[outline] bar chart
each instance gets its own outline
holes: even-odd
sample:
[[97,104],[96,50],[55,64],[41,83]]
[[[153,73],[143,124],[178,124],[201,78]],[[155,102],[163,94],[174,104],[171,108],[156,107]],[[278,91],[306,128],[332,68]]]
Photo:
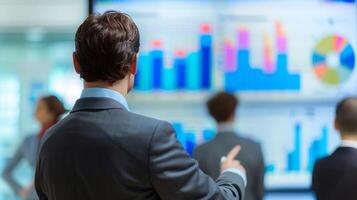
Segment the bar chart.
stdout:
[[[309,145],[307,155],[303,155],[303,147],[302,143],[307,141],[303,141],[302,132],[302,123],[296,123],[294,128],[294,132],[293,137],[290,138],[293,140],[293,147],[291,151],[286,152],[286,162],[284,172],[280,170],[278,172],[275,163],[267,163],[266,168],[266,172],[271,174],[278,173],[311,173],[316,160],[328,154],[328,128],[325,126],[322,127],[320,136],[316,138],[311,141],[308,141]],[[188,130],[186,125],[180,122],[173,122],[173,126],[176,132],[177,137],[178,141],[182,144],[183,148],[192,156],[193,150],[200,144],[209,141],[214,138],[216,133],[214,129],[203,128],[200,132],[189,129]],[[307,158],[307,162],[304,168],[303,156]]]
[[[303,141],[302,130],[302,125],[299,123],[297,123],[294,128],[295,130],[293,137],[293,147],[291,151],[287,152],[286,163],[285,173],[300,173],[304,172],[311,173],[316,160],[327,155],[328,155],[328,129],[325,125],[321,129],[321,133],[319,137],[315,138],[311,141]],[[272,162],[266,166],[267,173],[275,173],[276,167]],[[307,155],[303,155],[303,142],[309,142],[308,148]],[[303,157],[307,158],[306,166],[304,167]]]
[[287,171],[295,171],[297,172],[301,170],[300,168],[301,166],[301,125],[299,124],[297,124],[295,128],[294,143],[294,148],[292,152],[288,153],[287,166]]
[[314,164],[316,161],[318,159],[328,154],[328,131],[327,127],[323,127],[322,130],[322,134],[320,138],[314,140],[311,145],[309,149],[309,154],[308,158],[309,158],[307,169],[308,171],[312,172]]
[[224,80],[225,89],[232,92],[241,91],[268,91],[275,90],[279,91],[286,90],[299,91],[301,87],[301,78],[299,74],[291,73],[288,70],[288,54],[287,50],[288,41],[282,25],[280,22],[276,22],[275,35],[276,33],[275,44],[275,49],[276,55],[274,60],[273,55],[273,49],[272,42],[268,34],[263,34],[263,51],[262,49],[263,61],[262,66],[252,66],[251,61],[252,58],[251,53],[250,36],[251,34],[249,30],[245,28],[239,28],[237,35],[237,45],[230,41],[225,41],[223,49],[224,59],[225,82]]
[[[213,50],[212,28],[210,24],[203,24],[200,28],[200,32],[198,38],[198,47],[196,51],[192,51],[190,52],[184,49],[178,49],[173,52],[164,51],[163,40],[156,40],[152,41],[151,48],[149,51],[140,52],[138,62],[138,71],[135,82],[135,89],[138,91],[167,90],[209,90],[212,86],[212,52]],[[165,63],[164,57],[171,56],[173,60],[171,65]]]
[[186,130],[185,125],[179,122],[174,122],[173,125],[174,129],[175,129],[178,141],[182,144],[183,148],[187,151],[190,156],[192,156],[193,151],[198,144],[204,142],[206,142],[214,138],[216,132],[212,129],[205,128],[199,133],[196,132],[192,130]]

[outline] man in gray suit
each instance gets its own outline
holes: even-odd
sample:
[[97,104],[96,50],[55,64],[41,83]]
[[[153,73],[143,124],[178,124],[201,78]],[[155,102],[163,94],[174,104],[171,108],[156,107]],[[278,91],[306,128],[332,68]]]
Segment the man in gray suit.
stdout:
[[199,166],[203,172],[209,175],[214,179],[218,178],[220,173],[220,160],[231,148],[237,145],[240,145],[242,149],[237,158],[246,169],[247,177],[248,177],[247,182],[248,182],[245,193],[245,200],[262,200],[264,193],[264,171],[265,167],[261,148],[259,144],[249,139],[240,136],[234,131],[235,111],[238,104],[238,100],[234,95],[224,92],[220,92],[213,97],[206,103],[210,114],[216,121],[218,125],[218,135],[212,140],[197,147],[194,151],[193,156],[199,162]]
[[239,147],[232,148],[222,165],[222,170],[216,182],[200,170],[196,161],[190,158],[176,139],[173,127],[167,122],[158,120],[132,113],[127,105],[126,98],[128,92],[132,89],[137,68],[137,55],[139,48],[139,32],[137,27],[129,16],[122,13],[111,11],[103,14],[89,16],[80,26],[75,37],[75,45],[76,49],[73,55],[75,70],[84,80],[84,89],[80,98],[69,115],[48,131],[42,142],[37,165],[35,183],[37,192],[41,200],[85,200],[152,199],[235,199],[242,200],[246,183],[245,170],[235,158],[239,151]]

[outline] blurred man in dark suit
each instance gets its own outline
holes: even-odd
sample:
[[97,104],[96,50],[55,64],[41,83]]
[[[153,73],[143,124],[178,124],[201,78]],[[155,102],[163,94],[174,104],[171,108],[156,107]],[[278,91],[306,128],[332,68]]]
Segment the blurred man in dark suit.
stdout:
[[331,155],[317,161],[314,167],[312,181],[312,188],[315,193],[318,200],[357,200],[357,124],[357,97],[351,97],[345,99],[338,103],[336,110],[335,127],[340,133],[342,141],[340,146]]
[[243,137],[236,133],[234,128],[235,112],[239,102],[235,96],[229,93],[221,92],[212,97],[207,103],[207,107],[210,114],[216,121],[218,125],[218,133],[214,139],[196,148],[193,155],[195,159],[199,162],[199,166],[203,171],[214,179],[220,176],[220,164],[222,156],[226,155],[233,146],[240,145],[242,149],[238,157],[237,158],[245,167],[248,179],[245,196],[245,200],[262,200],[264,192],[264,175],[265,167],[261,147],[259,144],[249,139]]
[[127,14],[112,11],[99,15],[90,15],[78,28],[75,38],[75,51],[73,55],[75,69],[84,81],[84,88],[80,98],[75,104],[70,114],[48,132],[42,142],[37,165],[35,183],[37,192],[41,200],[113,200],[126,199],[131,200],[182,199],[231,199],[239,200],[243,198],[246,181],[244,169],[235,158],[239,151],[239,147],[234,148],[228,153],[227,158],[222,164],[222,169],[218,178],[214,181],[200,170],[196,161],[190,158],[176,139],[175,133],[172,125],[167,122],[139,115],[131,112],[126,100],[127,93],[132,89],[137,68],[137,57],[140,43],[138,27]]

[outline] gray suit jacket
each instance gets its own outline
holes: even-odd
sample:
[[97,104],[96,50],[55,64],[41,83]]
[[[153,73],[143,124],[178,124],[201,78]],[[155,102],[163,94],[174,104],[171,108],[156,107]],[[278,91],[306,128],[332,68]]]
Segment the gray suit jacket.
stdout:
[[[18,148],[15,153],[13,157],[10,158],[5,167],[2,174],[4,179],[9,185],[13,191],[17,194],[22,187],[18,181],[14,178],[13,173],[22,160],[24,160],[29,163],[30,166],[35,170],[36,161],[38,150],[39,141],[37,135],[32,135],[25,137],[22,143]],[[38,199],[34,187],[33,187],[25,198],[25,200],[34,200]]]
[[248,183],[245,192],[245,200],[262,200],[264,192],[264,173],[265,167],[261,148],[259,144],[253,141],[239,136],[233,132],[221,132],[212,140],[208,142],[201,145],[194,150],[193,157],[199,162],[199,166],[203,172],[209,175],[214,179],[219,178],[220,165],[220,161],[221,157],[226,155],[232,148],[238,144],[241,145],[242,149],[237,158],[242,164],[245,167],[247,175],[247,181]]
[[82,98],[77,101],[72,111],[68,116],[58,123],[46,134],[41,148],[37,166],[35,182],[37,192],[41,200],[84,200],[153,199],[234,199],[241,200],[244,192],[243,179],[237,174],[230,172],[223,173],[215,182],[200,170],[196,161],[190,158],[176,139],[174,130],[169,123],[138,115],[128,111],[120,103],[108,98]]

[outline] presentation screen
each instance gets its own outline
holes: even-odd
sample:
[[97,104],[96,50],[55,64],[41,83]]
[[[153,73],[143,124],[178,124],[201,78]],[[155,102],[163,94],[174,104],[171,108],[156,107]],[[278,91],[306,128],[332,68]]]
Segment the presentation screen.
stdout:
[[213,138],[215,134],[215,124],[204,109],[204,102],[213,92],[222,90],[237,94],[243,102],[238,110],[236,124],[238,133],[261,143],[266,163],[266,185],[267,189],[290,188],[310,188],[313,165],[317,159],[330,153],[339,145],[339,137],[333,126],[335,103],[345,96],[357,95],[356,49],[357,45],[357,19],[356,4],[354,0],[223,0],[219,1],[209,0],[186,1],[144,0],[94,0],[92,5],[94,13],[102,13],[108,10],[115,10],[127,13],[132,17],[140,29],[141,45],[138,57],[138,72],[135,83],[135,88],[129,100],[134,111],[167,120],[173,123],[179,139],[190,154],[197,145]]

